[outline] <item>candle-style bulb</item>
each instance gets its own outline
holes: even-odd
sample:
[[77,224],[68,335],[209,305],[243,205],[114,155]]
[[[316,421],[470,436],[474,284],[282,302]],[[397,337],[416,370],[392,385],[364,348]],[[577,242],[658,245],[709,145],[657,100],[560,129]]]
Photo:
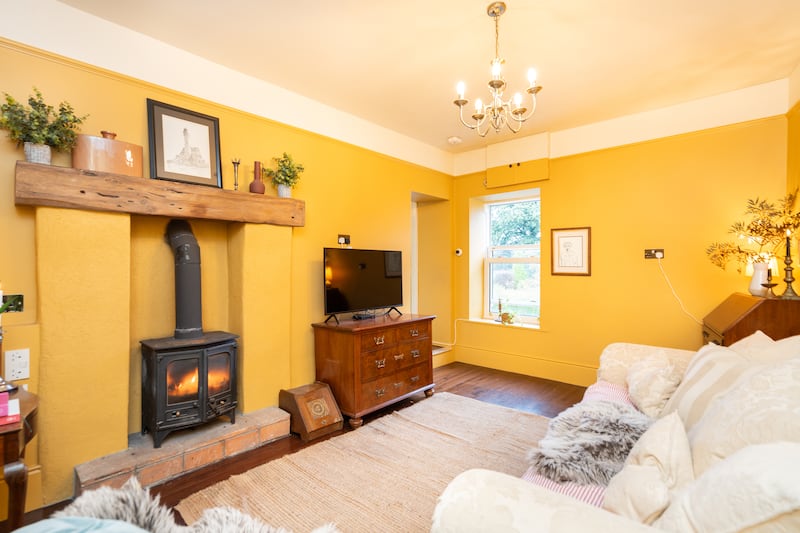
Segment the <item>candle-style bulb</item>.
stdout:
[[515,108],[519,108],[521,106],[522,98],[522,97],[520,93],[515,93],[513,100],[515,107]]
[[480,114],[482,111],[483,107],[482,100],[479,98],[478,97],[475,101],[475,109],[476,113]]
[[464,99],[465,89],[465,82],[461,81],[457,83],[457,94],[459,99]]
[[529,83],[531,87],[535,85],[536,80],[537,76],[537,72],[534,68],[530,68],[528,71],[527,76]]
[[499,59],[496,59],[492,61],[491,70],[492,77],[496,79],[500,77],[501,71],[501,63]]

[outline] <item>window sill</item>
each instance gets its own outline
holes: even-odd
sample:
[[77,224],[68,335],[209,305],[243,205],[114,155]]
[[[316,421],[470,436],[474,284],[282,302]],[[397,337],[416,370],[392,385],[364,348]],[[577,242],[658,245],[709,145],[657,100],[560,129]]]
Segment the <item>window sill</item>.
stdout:
[[480,323],[490,325],[506,328],[514,328],[532,330],[541,330],[541,324],[534,324],[519,322],[508,324],[503,324],[499,321],[495,320],[478,318],[471,318],[466,321],[477,323]]

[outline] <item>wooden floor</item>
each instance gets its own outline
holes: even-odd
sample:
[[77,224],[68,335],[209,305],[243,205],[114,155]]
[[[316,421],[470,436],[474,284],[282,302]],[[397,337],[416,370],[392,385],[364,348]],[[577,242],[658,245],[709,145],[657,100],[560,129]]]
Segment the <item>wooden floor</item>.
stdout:
[[[551,417],[580,401],[586,388],[547,380],[459,363],[454,363],[434,369],[435,390],[439,392],[445,391],[491,403]],[[159,495],[163,504],[173,507],[184,498],[197,491],[254,467],[321,441],[317,440],[309,444],[303,443],[298,436],[293,435],[253,450],[236,456],[152,488],[151,493]],[[64,503],[28,513],[25,518],[26,525],[43,519],[70,502]],[[421,394],[386,409],[364,417],[365,423],[387,413],[423,400],[425,396]],[[181,516],[175,516],[178,522],[183,523]],[[0,531],[7,531],[7,527],[0,527]],[[347,423],[342,432],[349,430]],[[336,432],[326,438],[337,436]]]

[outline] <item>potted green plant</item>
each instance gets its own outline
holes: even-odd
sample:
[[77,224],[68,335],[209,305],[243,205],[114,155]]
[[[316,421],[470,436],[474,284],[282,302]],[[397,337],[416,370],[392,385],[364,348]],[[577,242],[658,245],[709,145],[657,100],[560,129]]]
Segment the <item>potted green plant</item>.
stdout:
[[284,152],[282,157],[274,157],[272,158],[276,165],[276,169],[264,169],[265,175],[270,178],[272,182],[277,188],[279,197],[291,197],[291,190],[296,184],[299,179],[299,174],[305,170],[303,165],[295,162],[290,154]]
[[709,260],[715,265],[723,269],[731,262],[736,263],[738,273],[750,267],[754,270],[750,288],[751,295],[762,296],[767,295],[767,289],[761,286],[770,276],[770,263],[776,266],[775,258],[790,255],[791,238],[800,226],[800,213],[793,211],[797,196],[797,190],[775,203],[757,198],[748,200],[745,214],[749,219],[736,222],[730,226],[729,233],[737,236],[737,241],[718,242],[712,243],[706,250]]
[[79,127],[88,115],[80,116],[76,115],[72,106],[67,102],[61,102],[57,109],[45,103],[42,93],[34,87],[34,94],[28,97],[28,108],[5,92],[5,101],[0,107],[0,128],[7,130],[10,139],[24,146],[27,161],[50,164],[51,148],[60,151],[70,150],[75,144]]

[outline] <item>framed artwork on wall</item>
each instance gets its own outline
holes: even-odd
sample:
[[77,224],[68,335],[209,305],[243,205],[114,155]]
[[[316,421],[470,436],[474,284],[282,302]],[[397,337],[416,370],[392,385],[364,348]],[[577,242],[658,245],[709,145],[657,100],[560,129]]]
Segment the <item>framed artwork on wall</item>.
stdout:
[[591,227],[577,227],[570,228],[551,229],[551,239],[552,275],[570,275],[591,276]]
[[147,104],[151,178],[205,185],[222,188],[219,133],[219,122],[217,118],[149,99]]

